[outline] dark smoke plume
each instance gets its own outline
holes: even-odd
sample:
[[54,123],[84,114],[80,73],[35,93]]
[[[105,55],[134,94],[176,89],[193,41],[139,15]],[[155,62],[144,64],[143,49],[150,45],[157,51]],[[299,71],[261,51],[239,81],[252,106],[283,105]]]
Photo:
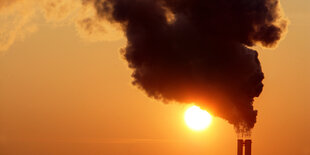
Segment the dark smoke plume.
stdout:
[[256,51],[248,48],[257,44],[267,47],[273,47],[280,38],[286,27],[285,21],[281,18],[279,0],[84,0],[85,3],[93,2],[99,17],[121,24],[128,41],[127,45],[122,51],[130,66],[134,71],[132,75],[134,79],[133,84],[144,90],[149,96],[166,101],[177,101],[183,103],[190,103],[194,102],[211,111],[214,115],[225,118],[239,130],[249,131],[253,127],[256,121],[257,112],[253,107],[253,98],[259,96],[263,88],[262,81],[264,77]]

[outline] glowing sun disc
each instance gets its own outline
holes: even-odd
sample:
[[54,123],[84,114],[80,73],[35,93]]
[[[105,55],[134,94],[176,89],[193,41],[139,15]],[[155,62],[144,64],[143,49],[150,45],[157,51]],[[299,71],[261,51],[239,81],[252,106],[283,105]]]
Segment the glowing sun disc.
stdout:
[[210,125],[212,121],[212,117],[207,111],[200,109],[201,108],[197,106],[193,106],[189,108],[188,108],[185,113],[184,118],[187,125],[190,128],[197,131],[205,129]]

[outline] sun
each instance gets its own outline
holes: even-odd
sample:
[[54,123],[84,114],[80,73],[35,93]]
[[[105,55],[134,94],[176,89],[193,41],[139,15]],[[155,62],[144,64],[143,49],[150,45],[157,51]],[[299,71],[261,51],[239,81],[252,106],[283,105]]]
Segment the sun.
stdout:
[[210,125],[212,121],[212,116],[206,111],[199,108],[201,107],[196,106],[192,106],[188,108],[185,113],[184,118],[187,125],[187,126],[193,130],[199,131],[205,129]]

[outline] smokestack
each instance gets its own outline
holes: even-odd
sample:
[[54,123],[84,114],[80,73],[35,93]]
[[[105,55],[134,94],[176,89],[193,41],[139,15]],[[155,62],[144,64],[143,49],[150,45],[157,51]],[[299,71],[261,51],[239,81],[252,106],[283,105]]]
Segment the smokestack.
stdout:
[[252,141],[249,139],[245,140],[245,141],[242,139],[238,139],[237,142],[237,155],[243,155],[244,149],[243,149],[245,146],[245,155],[251,155],[251,145]]
[[243,140],[242,139],[238,139],[237,144],[237,155],[243,155]]
[[251,155],[251,145],[252,141],[249,139],[247,140],[245,140],[245,155]]

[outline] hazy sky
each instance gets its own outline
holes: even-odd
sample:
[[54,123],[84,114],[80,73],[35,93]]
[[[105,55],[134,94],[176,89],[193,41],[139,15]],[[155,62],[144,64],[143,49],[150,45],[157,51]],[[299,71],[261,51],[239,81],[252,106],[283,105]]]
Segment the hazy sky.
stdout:
[[[0,151],[0,155],[23,155],[46,154],[69,155],[95,154],[154,155],[164,155],[168,154],[189,155],[196,154],[227,155],[236,153],[236,135],[232,125],[219,118],[214,118],[212,125],[204,131],[196,132],[187,128],[184,122],[183,115],[188,105],[175,103],[165,104],[147,97],[142,91],[131,85],[131,72],[118,50],[126,45],[126,40],[115,29],[111,34],[99,33],[102,27],[101,23],[95,24],[91,31],[85,31],[79,21],[90,18],[91,12],[75,3],[71,0],[63,1],[60,6],[50,8],[50,3],[58,0],[43,0],[38,3],[20,0],[0,0]],[[276,49],[266,49],[257,47],[265,76],[264,83],[264,91],[254,104],[258,111],[258,121],[253,131],[253,154],[260,155],[310,155],[310,60],[310,0],[281,0],[286,16],[290,21],[288,33]],[[97,22],[95,18],[91,21]]]

